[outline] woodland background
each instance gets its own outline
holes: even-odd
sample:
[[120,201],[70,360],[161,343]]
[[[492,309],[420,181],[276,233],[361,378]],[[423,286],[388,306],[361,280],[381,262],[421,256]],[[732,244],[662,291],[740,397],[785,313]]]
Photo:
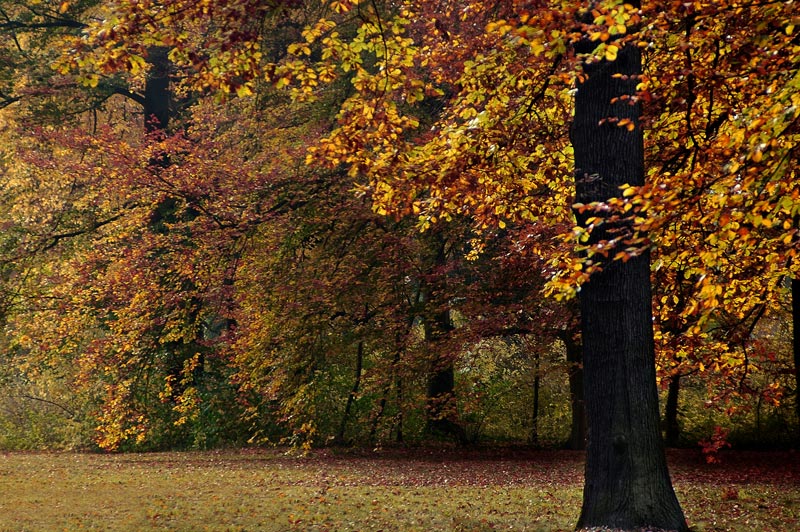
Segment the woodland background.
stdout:
[[798,19],[790,2],[669,2],[648,11],[605,1],[592,18],[595,57],[611,61],[634,25],[646,68],[635,103],[643,104],[648,186],[627,188],[606,210],[636,213],[637,237],[591,244],[574,219],[590,207],[574,203],[569,138],[572,88],[577,77],[574,21],[586,12],[574,2],[398,2],[4,0],[0,2],[0,225],[0,449],[165,450],[272,444],[304,446],[416,444],[438,442],[582,447],[584,435],[580,338],[574,292],[592,271],[597,253],[625,261],[651,246],[656,353],[665,438],[671,446],[703,445],[710,457],[725,444],[758,448],[798,446],[798,364],[793,327],[800,190],[796,176],[800,107]]

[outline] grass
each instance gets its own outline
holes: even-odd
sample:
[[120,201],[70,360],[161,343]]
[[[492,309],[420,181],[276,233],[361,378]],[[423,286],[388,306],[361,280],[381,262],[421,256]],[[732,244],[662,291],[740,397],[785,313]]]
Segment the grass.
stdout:
[[[451,455],[441,451],[411,451],[338,455],[324,450],[305,458],[289,457],[277,451],[235,451],[200,453],[161,453],[122,455],[31,453],[0,453],[0,530],[21,531],[93,530],[250,531],[439,531],[473,531],[506,530],[554,532],[572,530],[580,509],[582,477],[582,454],[565,452],[470,451]],[[669,454],[676,488],[692,528],[699,532],[724,531],[790,531],[800,529],[800,457],[790,453],[729,453],[721,465],[706,465],[694,451]]]

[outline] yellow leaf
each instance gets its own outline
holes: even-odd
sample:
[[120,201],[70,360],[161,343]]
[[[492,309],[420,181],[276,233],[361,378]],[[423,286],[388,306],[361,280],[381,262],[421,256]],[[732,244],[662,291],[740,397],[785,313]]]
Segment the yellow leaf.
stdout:
[[244,84],[246,85],[237,86],[236,91],[238,97],[244,97],[252,95],[253,93],[250,87],[251,86]]
[[64,13],[69,9],[69,2],[65,2],[67,1],[63,2],[62,2],[59,8],[59,13],[63,14]]
[[612,61],[616,60],[619,49],[617,46],[612,44],[607,46],[605,50],[605,60]]
[[140,56],[136,55],[132,55],[128,58],[130,73],[135,75],[142,71],[142,70],[146,65],[146,61]]

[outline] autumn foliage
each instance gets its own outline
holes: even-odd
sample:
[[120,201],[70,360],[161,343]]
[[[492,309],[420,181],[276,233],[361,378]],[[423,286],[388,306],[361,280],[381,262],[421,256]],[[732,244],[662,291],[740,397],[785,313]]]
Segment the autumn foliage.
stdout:
[[[531,428],[530,404],[515,404],[515,387],[533,402],[533,383],[568,407],[567,375],[581,368],[563,352],[578,336],[574,295],[603,265],[651,252],[656,359],[661,386],[694,394],[697,419],[705,419],[703,401],[730,416],[753,416],[797,402],[796,368],[789,356],[788,280],[796,277],[800,191],[796,174],[800,112],[798,17],[791,2],[644,2],[640,9],[620,2],[473,2],[89,1],[1,1],[3,181],[0,205],[3,342],[11,380],[58,383],[43,399],[68,405],[73,417],[102,449],[213,446],[225,443],[378,444],[426,438],[477,441],[489,430],[518,439]],[[583,204],[575,200],[571,131],[575,88],[586,79],[586,64],[613,63],[626,45],[641,50],[643,72],[622,104],[641,108],[639,122],[611,115],[603,120],[615,127],[645,132],[645,185],[623,187],[613,199]],[[148,115],[156,75],[167,81],[161,95],[170,123],[156,128]],[[722,446],[712,421],[694,423],[688,414],[680,424]],[[163,51],[167,72],[156,72]]]

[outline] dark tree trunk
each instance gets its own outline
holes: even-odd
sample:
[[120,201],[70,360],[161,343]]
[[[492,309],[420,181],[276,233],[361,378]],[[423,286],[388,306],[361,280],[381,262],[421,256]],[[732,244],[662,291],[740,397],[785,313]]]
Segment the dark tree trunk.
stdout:
[[[143,106],[144,124],[144,132],[158,138],[165,135],[171,118],[170,103],[172,97],[170,86],[170,61],[168,55],[168,47],[150,47],[148,51],[147,60],[149,68],[145,82]],[[150,229],[164,235],[167,231],[165,222],[174,221],[178,201],[174,198],[166,197],[155,208],[150,218]],[[167,168],[170,163],[169,158],[165,153],[153,155],[150,161],[153,171],[158,172],[160,168]]]
[[454,330],[449,311],[445,310],[437,313],[434,317],[433,323],[425,322],[425,337],[428,344],[435,352],[428,380],[426,399],[426,430],[429,434],[454,437],[461,443],[466,443],[466,432],[457,420],[454,367],[452,357],[448,354],[439,354],[438,350],[448,333]]
[[566,331],[563,340],[565,344],[566,358],[569,365],[569,372],[568,377],[569,381],[571,412],[571,431],[566,447],[573,450],[582,450],[586,448],[587,424],[584,396],[584,385],[582,355],[582,346],[580,342],[576,341],[571,331]]
[[335,439],[336,444],[345,444],[345,435],[346,425],[349,418],[353,402],[354,402],[359,390],[363,367],[364,341],[359,341],[357,348],[356,367],[353,387],[348,395],[343,416],[342,419],[339,430]]
[[[369,439],[372,444],[377,443],[377,434],[379,425],[384,414],[392,386],[396,385],[398,392],[398,412],[400,412],[401,404],[400,398],[401,382],[398,373],[398,369],[401,358],[402,348],[402,335],[396,334],[395,340],[396,348],[391,366],[391,375],[387,376],[377,411],[372,420]],[[409,328],[413,322],[409,321]]]
[[668,391],[665,409],[665,438],[667,446],[674,447],[678,445],[680,434],[680,426],[678,422],[678,410],[681,374],[677,373],[670,378],[668,387]]
[[395,380],[397,404],[398,412],[396,418],[396,443],[400,444],[404,443],[404,389],[402,377],[398,375]]
[[535,370],[533,386],[533,404],[532,427],[529,439],[530,443],[537,446],[539,442],[538,432],[539,412],[540,375],[540,356],[537,351],[534,355],[535,364],[534,369]]
[[464,443],[466,439],[466,433],[457,421],[454,370],[452,362],[447,360],[436,360],[428,380],[426,403],[426,432],[432,435],[455,437],[459,442]]
[[793,347],[794,367],[796,384],[795,393],[796,411],[798,424],[797,433],[797,446],[800,447],[800,280],[792,278],[791,283],[793,319],[792,317],[793,329]]
[[[578,527],[609,527],[627,530],[649,527],[683,531],[688,530],[683,513],[672,487],[667,467],[661,434],[654,358],[649,255],[646,251],[627,261],[606,261],[602,272],[594,276],[581,288],[580,297],[586,407],[589,424],[583,505]],[[578,202],[588,204],[620,195],[619,187],[624,184],[641,185],[644,180],[643,135],[638,121],[639,108],[620,96],[635,94],[641,67],[640,51],[634,46],[625,46],[614,62],[602,61],[583,65],[586,78],[577,88],[572,136],[575,160],[575,174]],[[620,237],[627,227],[622,221],[594,232],[593,242]],[[636,126],[633,131],[609,121],[610,117],[631,120]],[[582,43],[577,51],[591,51],[596,43]],[[578,215],[579,223],[585,226],[589,212]]]
[[[166,134],[172,115],[170,78],[172,69],[168,47],[150,47],[147,51],[147,60],[149,68],[145,82],[143,108],[145,133],[159,137]],[[202,303],[194,297],[186,301],[189,310],[187,324],[195,329],[195,338],[169,342],[164,347],[166,355],[165,368],[168,378],[174,383],[171,400],[176,401],[185,391],[183,369],[186,361],[196,352],[201,352],[204,330],[197,321]],[[167,197],[155,206],[149,221],[151,230],[158,233],[167,234],[167,222],[174,221],[178,203],[175,198]],[[158,172],[170,165],[169,157],[165,154],[154,155],[150,162],[154,171]],[[192,380],[196,383],[202,377],[203,365],[199,363]]]
[[147,133],[165,131],[169,125],[171,93],[170,88],[170,75],[171,65],[168,55],[169,50],[165,47],[150,47],[148,51],[147,61],[150,67],[145,84],[144,95],[144,126]]
[[389,393],[390,385],[388,382],[384,387],[377,411],[372,418],[369,436],[369,442],[374,445],[377,441],[377,432],[386,406]]
[[[378,428],[383,417],[393,382],[393,381],[388,378],[384,385],[380,401],[379,402],[377,411],[372,418],[369,439],[370,443],[373,444],[377,443],[377,436]],[[392,366],[393,370],[399,361],[399,352],[395,356]]]
[[466,441],[466,431],[458,424],[455,388],[454,358],[448,344],[451,334],[455,330],[447,300],[452,292],[447,288],[448,276],[447,269],[449,253],[446,234],[440,232],[430,234],[431,241],[432,261],[428,278],[423,281],[416,298],[421,319],[429,363],[426,396],[426,420],[425,433],[435,437],[454,437],[462,443]]

